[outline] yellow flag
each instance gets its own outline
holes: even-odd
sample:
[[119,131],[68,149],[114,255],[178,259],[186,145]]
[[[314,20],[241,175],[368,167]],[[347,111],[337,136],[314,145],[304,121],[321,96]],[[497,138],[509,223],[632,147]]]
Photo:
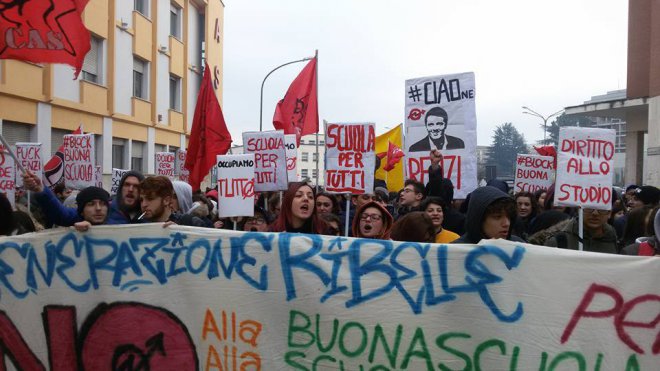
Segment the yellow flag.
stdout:
[[376,154],[380,159],[380,165],[376,171],[375,178],[383,180],[387,183],[387,187],[390,192],[395,192],[401,190],[404,186],[403,147],[403,134],[402,123],[396,127],[381,135],[376,137],[375,142],[375,150]]

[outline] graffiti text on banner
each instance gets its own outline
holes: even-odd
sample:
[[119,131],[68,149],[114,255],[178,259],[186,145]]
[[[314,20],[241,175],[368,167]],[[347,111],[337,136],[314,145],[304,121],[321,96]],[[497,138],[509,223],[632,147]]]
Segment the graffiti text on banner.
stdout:
[[106,369],[249,370],[294,369],[397,369],[420,370],[476,369],[591,370],[655,370],[660,353],[657,278],[660,260],[640,257],[616,257],[491,240],[479,245],[450,245],[370,240],[314,235],[224,231],[178,226],[152,225],[98,226],[83,234],[66,229],[0,238],[0,343],[9,369]]

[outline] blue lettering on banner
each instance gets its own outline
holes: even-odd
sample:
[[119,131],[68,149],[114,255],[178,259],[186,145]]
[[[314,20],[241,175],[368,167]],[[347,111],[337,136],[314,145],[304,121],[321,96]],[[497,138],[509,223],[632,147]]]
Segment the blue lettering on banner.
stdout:
[[[165,285],[183,274],[204,277],[209,280],[238,280],[259,291],[269,290],[269,280],[282,279],[287,302],[296,300],[301,287],[319,292],[318,285],[323,287],[319,294],[319,302],[341,298],[347,308],[358,306],[386,295],[399,295],[416,315],[426,308],[453,301],[461,295],[476,295],[497,319],[503,322],[517,322],[524,313],[523,302],[518,302],[513,309],[501,309],[489,289],[505,280],[495,272],[512,271],[521,265],[526,250],[520,245],[510,251],[494,246],[476,246],[468,250],[450,249],[447,245],[362,239],[330,238],[317,235],[249,232],[220,238],[192,237],[183,232],[176,232],[167,237],[141,237],[118,240],[68,232],[56,241],[49,240],[42,247],[8,241],[0,244],[0,303],[6,294],[22,300],[57,282],[76,292],[84,293],[108,286],[133,291],[147,285]],[[282,277],[274,277],[273,269],[268,269],[271,264],[279,264]],[[456,264],[460,264],[461,275],[456,273]],[[275,260],[274,252],[279,254],[279,261]],[[455,272],[450,274],[450,261]]]

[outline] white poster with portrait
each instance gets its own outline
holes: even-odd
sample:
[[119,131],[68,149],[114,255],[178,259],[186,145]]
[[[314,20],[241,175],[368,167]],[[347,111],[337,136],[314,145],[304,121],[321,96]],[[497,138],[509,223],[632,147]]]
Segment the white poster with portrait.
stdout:
[[284,132],[281,129],[276,131],[250,132],[243,132],[243,146],[245,153],[253,153],[254,157],[255,169],[254,173],[255,181],[255,192],[287,190],[288,186],[288,181]]
[[476,132],[475,83],[474,72],[425,77],[406,80],[405,91],[405,128],[406,132],[404,148],[406,177],[415,179],[424,183],[428,183],[428,168],[430,164],[430,150],[439,149],[443,155],[443,176],[452,179],[455,191],[454,195],[456,199],[463,199],[477,187],[476,150],[477,139]]
[[295,134],[286,134],[285,136],[286,158],[288,182],[294,182],[298,181],[297,170],[297,139]]
[[218,177],[217,181],[218,197],[218,213],[219,217],[254,216],[255,155],[251,153],[250,154],[230,155],[217,155],[217,161],[216,165]]

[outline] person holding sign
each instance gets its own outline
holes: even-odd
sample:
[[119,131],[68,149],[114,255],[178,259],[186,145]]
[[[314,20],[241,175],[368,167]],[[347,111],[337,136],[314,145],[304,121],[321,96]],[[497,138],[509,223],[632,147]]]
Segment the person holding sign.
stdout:
[[[583,212],[584,216],[583,221],[584,232],[583,243],[583,251],[617,254],[617,237],[614,228],[607,223],[610,216],[611,211],[588,208],[584,208]],[[548,239],[545,243],[546,246],[568,249],[578,250],[579,236],[579,218],[576,217],[571,220],[563,230]]]
[[326,226],[324,221],[318,217],[315,207],[315,198],[313,189],[307,183],[301,182],[290,183],[288,190],[285,192],[282,203],[281,211],[277,219],[271,227],[271,232],[309,233],[307,234],[324,234]]

